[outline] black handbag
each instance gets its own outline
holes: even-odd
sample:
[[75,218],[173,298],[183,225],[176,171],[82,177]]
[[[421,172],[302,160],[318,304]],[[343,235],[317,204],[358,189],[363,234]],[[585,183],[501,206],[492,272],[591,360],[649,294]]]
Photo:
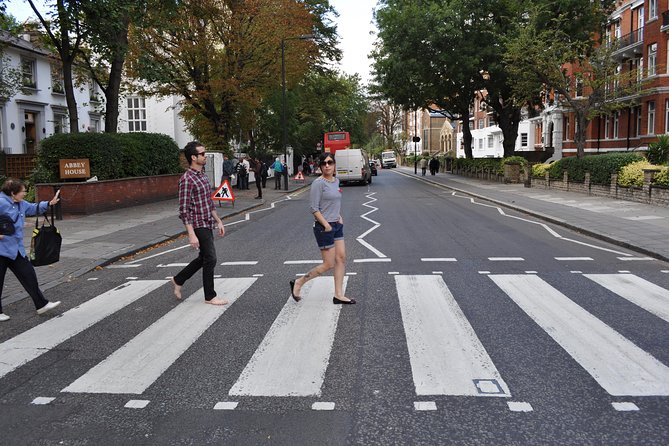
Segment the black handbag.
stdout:
[[0,215],[0,235],[13,235],[15,231],[15,225],[16,221],[15,221],[8,216],[3,214],[4,215]]
[[31,241],[30,260],[34,266],[42,266],[52,264],[59,261],[60,253],[62,242],[62,237],[58,230],[54,224],[54,210],[51,206],[51,222],[45,213],[44,219],[48,226],[43,223],[41,227],[39,225],[39,217],[37,217],[36,226],[33,232]]

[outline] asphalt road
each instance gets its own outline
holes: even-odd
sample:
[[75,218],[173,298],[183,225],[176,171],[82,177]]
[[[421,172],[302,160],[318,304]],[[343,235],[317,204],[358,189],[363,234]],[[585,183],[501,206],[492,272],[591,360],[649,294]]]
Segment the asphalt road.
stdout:
[[168,279],[196,254],[182,239],[86,275],[49,291],[47,298],[63,300],[59,317],[18,319],[0,325],[0,443],[9,445],[204,444],[424,444],[509,445],[666,444],[669,432],[669,265],[451,192],[384,169],[369,186],[344,186],[343,208],[347,253],[346,295],[359,301],[355,306],[332,306],[332,277],[319,278],[304,289],[301,303],[290,300],[288,281],[312,267],[320,257],[312,236],[307,190],[251,214],[226,221],[226,236],[218,241],[217,291],[234,302],[222,309],[203,304],[198,275],[184,286],[185,301],[175,301]]

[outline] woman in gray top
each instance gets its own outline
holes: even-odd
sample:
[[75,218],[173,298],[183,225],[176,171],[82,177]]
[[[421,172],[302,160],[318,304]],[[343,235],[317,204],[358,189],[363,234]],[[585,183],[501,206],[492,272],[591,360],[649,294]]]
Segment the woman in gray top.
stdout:
[[343,220],[340,214],[341,202],[341,190],[338,179],[334,175],[336,167],[334,154],[324,153],[319,158],[319,166],[323,174],[312,183],[310,191],[310,207],[315,220],[313,229],[316,240],[322,255],[323,263],[309,271],[303,276],[295,280],[290,280],[291,294],[295,302],[301,299],[300,291],[306,282],[334,268],[334,275],[335,295],[333,299],[333,304],[356,304],[355,300],[343,295],[343,280],[345,272],[346,255],[343,233]]

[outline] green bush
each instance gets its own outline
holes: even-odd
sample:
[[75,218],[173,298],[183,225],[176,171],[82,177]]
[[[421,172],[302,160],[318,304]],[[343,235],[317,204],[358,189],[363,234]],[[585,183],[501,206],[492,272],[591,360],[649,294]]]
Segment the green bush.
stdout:
[[655,175],[654,178],[653,184],[661,186],[664,186],[669,187],[669,167],[662,167],[660,172]]
[[538,163],[539,164],[534,164],[532,167],[532,176],[537,177],[545,177],[545,173],[549,170],[552,164]]
[[643,185],[644,176],[643,169],[654,167],[651,163],[646,160],[641,160],[629,164],[621,168],[618,178],[618,184],[621,186],[629,187],[631,186],[642,187]]
[[564,171],[568,172],[569,181],[582,182],[585,180],[585,172],[590,172],[591,182],[595,184],[610,184],[610,180],[611,174],[619,172],[622,167],[634,162],[644,160],[641,155],[634,153],[611,153],[599,155],[591,155],[580,159],[575,157],[571,157],[563,158],[554,162],[549,169],[549,174],[552,179],[562,179]]
[[59,159],[70,159],[88,158],[90,162],[91,176],[97,176],[99,180],[117,179],[130,177],[180,173],[182,169],[179,164],[179,149],[174,141],[167,135],[147,133],[130,133],[122,134],[100,133],[80,133],[76,134],[60,134],[49,137],[42,141],[36,159],[36,168],[32,177],[33,183],[56,182],[60,181],[59,172]]
[[648,151],[646,152],[646,156],[651,163],[656,165],[665,164],[669,161],[669,137],[668,133],[663,135],[659,135],[657,141],[649,144],[648,147]]

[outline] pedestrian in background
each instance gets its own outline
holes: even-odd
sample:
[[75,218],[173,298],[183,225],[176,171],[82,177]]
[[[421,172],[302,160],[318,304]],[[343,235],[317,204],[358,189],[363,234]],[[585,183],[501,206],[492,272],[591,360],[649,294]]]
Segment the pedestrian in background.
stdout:
[[266,183],[268,176],[268,168],[267,163],[261,160],[261,174],[262,188],[266,188]]
[[171,279],[174,286],[174,293],[177,299],[182,299],[181,289],[185,282],[189,279],[202,267],[202,273],[205,302],[214,305],[225,305],[229,301],[218,298],[214,285],[214,271],[217,261],[212,228],[216,225],[218,235],[222,237],[225,232],[223,223],[217,214],[211,196],[211,186],[208,178],[203,170],[206,163],[205,148],[199,141],[188,142],[184,150],[185,156],[189,163],[189,169],[183,174],[178,183],[179,197],[179,216],[186,228],[190,246],[199,250],[198,257],[192,261],[176,275]]
[[310,205],[314,220],[313,229],[317,244],[320,250],[323,262],[298,279],[290,281],[291,295],[295,301],[299,301],[301,297],[300,292],[303,286],[310,280],[321,275],[334,268],[334,289],[333,304],[356,304],[355,300],[344,296],[343,286],[346,258],[343,230],[343,219],[340,213],[342,194],[338,179],[334,175],[336,168],[334,154],[324,153],[319,157],[319,164],[323,174],[313,182],[310,191]]
[[282,164],[279,159],[278,156],[272,166],[273,172],[274,170],[275,184],[275,190],[280,190],[281,188],[281,178],[283,170],[283,168]]
[[229,187],[232,187],[231,181],[231,177],[234,172],[234,165],[227,155],[228,154],[223,154],[223,158],[224,160],[222,168],[223,172],[222,175],[221,183],[222,185],[225,181],[229,181],[228,182]]
[[439,165],[440,165],[439,161],[434,155],[429,162],[429,167],[431,175],[433,175],[434,176],[439,169]]
[[422,176],[424,176],[426,175],[426,171],[428,164],[428,163],[427,159],[423,158],[421,158],[419,162],[419,167],[420,167],[422,172]]
[[45,298],[40,288],[34,267],[28,258],[23,243],[23,231],[25,218],[45,213],[49,205],[55,205],[59,200],[59,190],[50,201],[42,201],[36,204],[25,201],[24,199],[27,192],[25,184],[19,179],[9,178],[4,182],[0,194],[0,215],[10,218],[12,225],[8,225],[5,235],[0,235],[0,322],[6,321],[11,318],[3,313],[1,299],[5,275],[8,268],[12,271],[23,287],[33,300],[38,314],[42,314],[60,305],[60,301],[50,302]]
[[257,188],[257,195],[254,199],[262,199],[262,179],[261,181],[262,173],[262,162],[259,158],[255,158],[253,168],[254,175],[255,179],[255,183]]

